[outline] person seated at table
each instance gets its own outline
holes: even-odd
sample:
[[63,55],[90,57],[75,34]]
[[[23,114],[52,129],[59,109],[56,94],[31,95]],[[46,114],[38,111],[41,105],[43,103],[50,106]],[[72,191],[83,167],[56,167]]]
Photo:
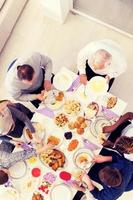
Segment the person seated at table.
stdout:
[[[0,140],[7,141],[5,142],[10,142],[14,144],[14,142],[19,143],[19,140],[13,138],[20,138],[22,135],[24,126],[26,126],[30,131],[32,133],[33,139],[36,142],[40,142],[38,138],[36,138],[35,134],[35,130],[30,120],[32,118],[33,114],[29,109],[22,104],[18,103],[12,103],[11,101],[7,100],[4,100],[0,101]],[[20,141],[21,143],[21,140]]]
[[123,155],[128,159],[131,159],[129,160],[133,161],[133,124],[131,124],[131,120],[133,119],[133,113],[131,112],[127,112],[129,113],[126,113],[118,119],[116,123],[110,126],[107,126],[103,127],[103,132],[107,133],[111,133],[111,134],[108,140],[104,141],[103,146],[106,147],[110,147],[116,150]]
[[52,60],[48,57],[39,53],[35,52],[24,57],[16,59],[11,63],[7,71],[7,72],[5,80],[5,84],[8,91],[15,100],[24,101],[31,101],[34,106],[38,107],[40,102],[43,100],[44,93],[45,89],[47,91],[51,89],[52,68]]
[[9,171],[8,169],[12,166],[19,161],[25,160],[29,158],[34,156],[38,156],[38,154],[40,154],[48,149],[52,148],[52,146],[48,145],[46,145],[36,150],[37,149],[28,148],[28,149],[16,152],[11,152],[10,153],[8,144],[5,143],[4,145],[2,144],[0,144],[0,185],[4,184],[8,181],[9,177]]
[[[87,186],[87,191],[88,189],[95,199],[102,200],[115,200],[119,198],[123,193],[124,192],[129,191],[133,189],[133,163],[129,161],[116,153],[111,156],[107,156],[99,155],[94,157],[93,162],[98,164],[96,165],[101,165],[101,167],[99,171],[92,171],[94,172],[91,178],[85,172],[83,175],[81,179]],[[84,187],[77,184],[72,185],[80,191],[85,192],[86,189]],[[95,181],[102,185],[103,189],[99,190],[92,182],[93,179]],[[112,152],[109,153],[112,154]]]
[[77,66],[80,76],[80,81],[82,84],[86,84],[88,79],[89,80],[95,76],[101,76],[106,78],[108,83],[109,83],[109,90],[113,83],[115,78],[116,77],[123,73],[126,69],[126,62],[124,57],[121,51],[121,49],[115,42],[106,39],[106,40],[95,41],[88,44],[82,49],[81,50],[78,55]]

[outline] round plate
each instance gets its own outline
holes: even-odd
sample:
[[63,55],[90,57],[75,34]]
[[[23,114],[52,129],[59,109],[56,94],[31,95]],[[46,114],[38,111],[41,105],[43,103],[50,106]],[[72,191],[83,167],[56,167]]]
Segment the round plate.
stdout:
[[66,163],[66,158],[63,152],[58,149],[50,149],[45,152],[40,154],[39,157],[39,158],[43,165],[50,169],[54,170],[55,171],[59,170],[59,169],[63,168]]
[[[35,133],[33,133],[41,139],[43,139],[45,135],[45,130],[39,122],[32,122],[33,125],[35,129]],[[25,127],[23,130],[24,137],[26,141],[27,142],[31,142],[32,139],[28,136],[27,132],[27,128]]]
[[13,179],[19,179],[25,176],[27,171],[27,165],[25,161],[21,161],[16,163],[11,167],[9,169],[10,177]]
[[106,79],[100,76],[96,76],[92,78],[91,78],[89,82],[86,86],[86,91],[85,89],[86,94],[90,94],[91,93],[97,96],[97,95],[101,95],[107,92],[108,88],[108,85]]
[[21,194],[22,192],[26,194],[27,193],[34,192],[38,187],[40,183],[40,178],[39,177],[37,178],[31,177],[33,176],[28,176],[22,184],[21,184],[20,188]]
[[95,121],[92,121],[91,125],[90,123],[90,129],[93,136],[98,137],[98,135],[102,133],[102,128],[105,126],[113,124],[106,118],[101,116],[97,116],[99,117],[96,117]]
[[93,151],[91,151],[88,149],[79,149],[79,151],[78,149],[74,155],[73,159],[76,166],[81,169],[85,170],[90,168],[92,164],[91,162],[94,156],[92,152]]
[[99,110],[99,106],[96,102],[92,102],[88,104],[85,110],[85,116],[89,119],[93,118],[94,117],[98,114]]
[[17,190],[11,187],[1,187],[0,192],[0,199],[3,200],[19,200],[20,198],[19,199],[19,194]]
[[77,99],[67,99],[65,103],[64,104],[63,109],[64,113],[68,115],[69,116],[83,116],[83,112],[82,105]]
[[[46,136],[46,143],[48,143],[48,138],[52,143],[53,145],[57,147],[58,146],[59,147],[62,143],[64,138],[64,134],[63,130],[58,128],[57,130],[55,129],[53,130],[55,131],[53,131]],[[54,145],[56,142],[59,144]],[[55,143],[54,142],[55,139]]]
[[58,72],[54,77],[53,82],[53,86],[54,84],[55,88],[61,91],[65,91],[69,89],[73,81],[73,80],[69,73],[63,72]]
[[59,95],[60,91],[56,90],[53,90],[49,91],[47,96],[44,102],[47,108],[54,110],[56,110],[60,109],[63,105],[65,100],[64,97],[63,97],[61,101],[56,100],[55,98]]
[[63,195],[65,198],[65,200],[72,200],[72,193],[71,189],[68,185],[64,184],[57,184],[59,185],[55,185],[52,189],[50,193],[50,199],[53,200],[62,200]]

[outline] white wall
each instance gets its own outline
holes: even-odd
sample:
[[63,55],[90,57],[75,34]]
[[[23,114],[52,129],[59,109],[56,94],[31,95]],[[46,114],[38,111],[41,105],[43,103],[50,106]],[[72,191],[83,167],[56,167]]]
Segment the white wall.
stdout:
[[1,52],[14,26],[23,8],[27,1],[28,0],[8,0],[10,1],[6,1],[0,13],[0,52]]
[[61,23],[63,23],[65,20],[67,16],[72,5],[72,0],[41,0],[41,2],[43,6],[44,10],[44,14],[53,19],[60,22]]

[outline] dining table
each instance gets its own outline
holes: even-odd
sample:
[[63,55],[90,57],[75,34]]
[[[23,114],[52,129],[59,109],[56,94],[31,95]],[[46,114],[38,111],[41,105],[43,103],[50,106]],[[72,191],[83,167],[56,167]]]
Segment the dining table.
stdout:
[[[64,67],[58,71],[70,75],[72,82],[69,88],[65,89],[65,91],[57,89],[54,85],[51,91],[48,92],[44,100],[36,110],[31,121],[40,125],[43,133],[43,139],[45,143],[48,143],[49,137],[57,137],[59,140],[58,144],[53,147],[56,150],[62,152],[65,160],[62,165],[62,167],[58,167],[54,170],[47,162],[43,162],[41,155],[34,157],[30,158],[26,160],[27,170],[24,176],[19,179],[10,178],[11,186],[14,187],[19,193],[19,200],[36,200],[32,197],[40,193],[41,197],[40,200],[61,200],[59,199],[72,200],[77,193],[77,191],[72,185],[77,179],[77,174],[81,171],[83,171],[84,166],[80,167],[80,165],[76,159],[79,154],[82,153],[88,154],[92,160],[94,155],[98,155],[102,148],[102,138],[99,137],[97,133],[93,133],[93,125],[99,120],[103,119],[103,124],[105,119],[111,124],[115,123],[115,122],[123,113],[127,105],[127,103],[118,97],[116,105],[112,108],[108,109],[107,106],[107,102],[106,102],[109,97],[116,97],[116,96],[107,91],[103,94],[96,97],[92,96],[85,91],[85,86],[80,83],[79,75]],[[93,102],[95,102],[98,107],[98,109],[94,116],[87,116],[87,106]],[[63,96],[59,106],[55,107],[54,106],[55,103],[53,99],[59,92],[62,92]],[[69,104],[76,103],[77,109],[69,112]],[[59,116],[62,116],[62,114],[66,116],[65,123],[63,120],[62,124],[58,123]],[[94,165],[90,162],[85,170],[88,172]],[[77,128],[71,127],[78,119],[81,122],[77,124]],[[27,141],[24,132],[23,137],[24,141]],[[34,171],[38,172],[37,176],[32,172]],[[65,179],[60,175],[64,173]],[[106,139],[110,136],[107,132]],[[75,146],[73,147],[72,143],[76,142]],[[61,195],[66,195],[66,197],[61,197]],[[50,108],[50,104],[52,105]]]

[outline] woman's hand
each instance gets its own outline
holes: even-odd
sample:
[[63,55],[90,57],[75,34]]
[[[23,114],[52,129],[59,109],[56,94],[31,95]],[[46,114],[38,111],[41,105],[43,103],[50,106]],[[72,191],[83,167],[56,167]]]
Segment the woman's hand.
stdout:
[[104,126],[102,130],[103,133],[110,133],[116,129],[117,127],[115,124],[114,125],[108,126]]

